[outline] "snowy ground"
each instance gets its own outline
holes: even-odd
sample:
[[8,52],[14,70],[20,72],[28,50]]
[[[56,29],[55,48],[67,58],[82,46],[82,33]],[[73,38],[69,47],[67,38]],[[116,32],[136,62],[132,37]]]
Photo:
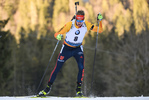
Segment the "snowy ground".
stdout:
[[92,98],[94,97],[84,98],[79,98],[65,97],[55,97],[41,98],[31,98],[31,96],[24,96],[14,97],[6,96],[2,97],[1,95],[0,100],[71,100],[69,99],[74,100],[79,100],[77,99],[82,100],[149,100],[149,96],[147,97],[142,97],[144,96],[138,97],[98,97]]

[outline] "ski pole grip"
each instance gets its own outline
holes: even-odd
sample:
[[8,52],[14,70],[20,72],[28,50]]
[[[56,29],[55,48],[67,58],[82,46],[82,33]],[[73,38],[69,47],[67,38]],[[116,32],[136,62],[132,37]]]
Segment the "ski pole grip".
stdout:
[[79,5],[79,2],[75,2],[75,5]]

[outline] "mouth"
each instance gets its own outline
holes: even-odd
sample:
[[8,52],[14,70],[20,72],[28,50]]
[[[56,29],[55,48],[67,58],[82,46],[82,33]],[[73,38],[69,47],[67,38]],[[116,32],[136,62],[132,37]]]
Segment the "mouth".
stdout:
[[82,26],[82,23],[78,23],[77,26]]

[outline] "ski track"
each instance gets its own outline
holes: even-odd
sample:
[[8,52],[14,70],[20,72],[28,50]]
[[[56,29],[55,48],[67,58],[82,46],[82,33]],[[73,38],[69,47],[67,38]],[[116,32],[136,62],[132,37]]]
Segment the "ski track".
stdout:
[[82,100],[149,100],[149,96],[145,97],[141,96],[139,97],[96,97],[82,98],[67,97],[58,97],[48,96],[48,98],[30,98],[34,96],[13,96],[15,97],[11,96],[2,96],[1,95],[0,100],[79,100],[77,99]]

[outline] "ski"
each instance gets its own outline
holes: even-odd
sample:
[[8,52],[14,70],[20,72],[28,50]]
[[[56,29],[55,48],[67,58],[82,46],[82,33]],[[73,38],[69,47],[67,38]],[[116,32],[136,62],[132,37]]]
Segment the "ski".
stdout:
[[72,98],[88,98],[90,97],[82,96],[77,96],[75,97]]
[[51,98],[48,96],[40,96],[42,97],[37,96],[33,96],[29,98]]
[[[52,98],[49,96],[43,96],[41,97],[33,96],[29,98]],[[67,97],[70,98],[90,98],[88,97],[83,96],[81,97],[77,96],[75,97]],[[63,97],[62,96],[62,98],[63,98]]]

